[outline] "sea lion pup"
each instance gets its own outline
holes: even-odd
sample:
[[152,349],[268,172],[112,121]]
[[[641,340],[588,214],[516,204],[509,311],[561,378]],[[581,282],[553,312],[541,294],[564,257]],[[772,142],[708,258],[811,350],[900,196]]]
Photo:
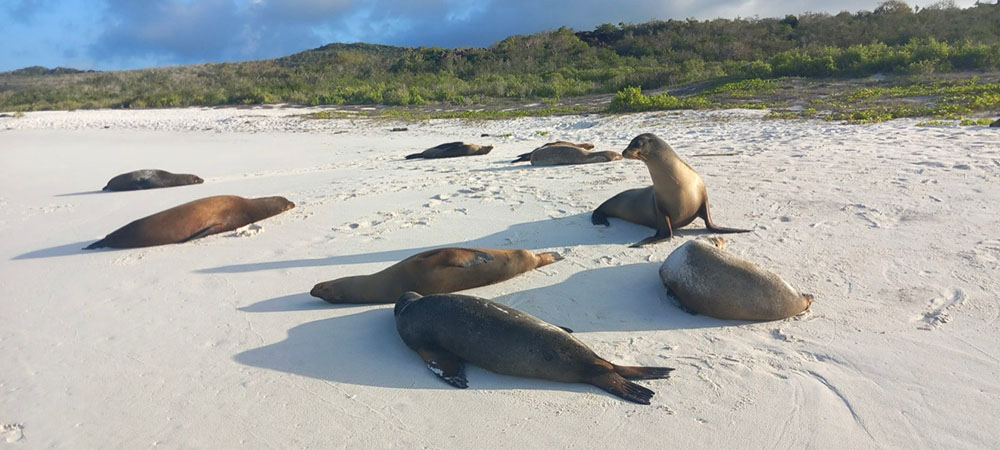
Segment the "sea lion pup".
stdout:
[[143,169],[119,175],[112,178],[102,190],[107,191],[125,191],[180,186],[203,183],[204,179],[192,174],[176,174],[162,170],[152,169]]
[[567,141],[557,141],[553,142],[547,143],[529,152],[517,156],[519,157],[510,163],[527,162],[531,161],[531,156],[534,152],[547,147],[556,146],[571,146],[586,150],[592,150],[595,146],[591,143],[575,143]]
[[675,228],[683,227],[699,217],[703,219],[708,229],[717,233],[742,233],[750,230],[728,228],[715,225],[711,219],[706,188],[700,176],[676,154],[668,144],[653,134],[645,133],[634,138],[622,153],[624,158],[641,160],[646,164],[653,182],[653,187],[626,190],[606,201],[592,213],[592,224],[609,225],[607,217],[618,217],[631,222],[655,228],[657,233],[631,246],[636,247],[671,239]]
[[[621,154],[613,151],[608,151],[592,152],[579,147],[564,145],[556,145],[539,148],[530,153],[528,157],[532,165],[537,166],[572,165],[608,162],[622,159]],[[512,162],[517,162],[521,159],[514,161]]]
[[423,296],[414,292],[407,292],[397,300],[394,310],[397,331],[405,344],[418,353],[432,372],[449,384],[464,389],[468,386],[463,363],[469,362],[496,373],[574,383],[588,383],[629,401],[646,405],[655,392],[627,380],[668,378],[672,368],[656,367],[618,366],[596,355],[590,348],[570,334],[571,330],[550,324],[517,309],[479,297],[454,294]]
[[408,159],[423,158],[427,159],[436,158],[445,158],[465,156],[482,155],[488,154],[493,148],[493,146],[483,146],[461,142],[450,142],[430,148],[419,153],[411,154],[404,158]]
[[448,293],[487,285],[506,280],[525,272],[563,259],[558,253],[550,252],[536,254],[527,250],[515,249],[438,248],[413,255],[381,271],[370,275],[352,276],[316,284],[309,294],[331,303],[392,303],[408,290],[429,294]]
[[720,319],[765,321],[784,319],[798,314],[808,309],[814,296],[801,293],[794,289],[777,274],[758,267],[754,264],[724,251],[722,238],[716,237],[714,245],[702,240],[690,240],[674,250],[660,267],[659,274],[663,283],[685,309]]
[[280,196],[249,199],[236,196],[224,195],[204,198],[180,205],[134,221],[109,234],[104,238],[84,248],[93,249],[106,247],[117,248],[133,248],[185,242],[209,235],[229,231],[278,214],[293,208],[295,204]]

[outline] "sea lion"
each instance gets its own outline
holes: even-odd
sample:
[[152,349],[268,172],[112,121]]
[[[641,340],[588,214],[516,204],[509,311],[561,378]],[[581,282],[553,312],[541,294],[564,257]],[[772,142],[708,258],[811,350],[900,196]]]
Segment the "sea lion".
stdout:
[[524,272],[561,260],[561,256],[554,252],[536,253],[527,250],[515,249],[438,248],[411,256],[379,272],[370,275],[352,276],[316,284],[309,294],[331,303],[392,303],[408,290],[428,294],[448,293],[488,285],[509,279]]
[[607,217],[618,217],[631,222],[655,228],[657,233],[631,246],[636,247],[673,238],[673,229],[683,227],[699,217],[703,219],[708,229],[717,233],[742,233],[750,230],[728,228],[715,225],[711,219],[706,188],[700,176],[674,152],[668,144],[653,134],[645,133],[634,138],[622,153],[624,158],[641,160],[646,164],[653,182],[653,187],[626,190],[606,201],[592,213],[592,224],[609,225]]
[[452,386],[465,389],[468,385],[463,364],[469,362],[496,373],[574,383],[589,383],[626,400],[646,405],[655,392],[627,380],[668,378],[672,368],[658,367],[618,366],[598,356],[585,344],[570,334],[571,330],[550,324],[520,310],[479,297],[454,294],[424,296],[408,291],[397,300],[394,309],[397,331],[405,344],[418,353],[432,372]]
[[162,170],[152,169],[144,169],[118,175],[112,178],[102,190],[107,191],[124,191],[159,188],[199,184],[205,181],[201,178],[192,174],[176,174]]
[[753,263],[737,257],[722,249],[722,238],[716,237],[714,245],[697,239],[686,242],[671,253],[659,269],[660,278],[671,294],[688,310],[720,319],[769,321],[782,319],[796,315],[808,309],[813,299],[812,295],[800,293],[783,280],[778,274],[758,267]]
[[[535,150],[528,155],[531,165],[538,166],[569,165],[608,162],[622,159],[622,155],[613,151],[592,152],[579,147],[571,146],[556,145],[552,146],[548,146]],[[521,159],[513,161],[517,163]]]
[[106,247],[119,248],[133,248],[185,242],[209,235],[229,231],[292,209],[295,205],[283,197],[267,197],[248,199],[236,196],[224,195],[204,198],[180,205],[134,221],[109,234],[104,238],[84,248],[93,249]]
[[531,155],[538,150],[554,146],[567,146],[576,147],[585,150],[592,150],[595,146],[591,143],[575,143],[567,141],[557,141],[553,142],[547,143],[531,151],[520,155],[513,161],[510,163],[527,162],[531,161]]
[[458,157],[463,156],[484,155],[489,153],[493,148],[493,146],[483,146],[461,142],[450,142],[433,147],[418,153],[407,155],[405,159],[426,158],[424,159]]
[[995,120],[997,121],[992,122],[989,126],[989,127],[1000,128],[1000,119]]

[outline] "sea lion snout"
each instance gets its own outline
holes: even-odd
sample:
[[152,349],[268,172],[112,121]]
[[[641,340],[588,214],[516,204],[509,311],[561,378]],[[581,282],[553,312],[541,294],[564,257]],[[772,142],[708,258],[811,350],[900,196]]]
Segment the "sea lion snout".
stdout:
[[329,282],[322,282],[315,285],[310,292],[311,296],[319,298],[331,303],[338,303],[340,299],[331,285],[332,282],[328,281]]

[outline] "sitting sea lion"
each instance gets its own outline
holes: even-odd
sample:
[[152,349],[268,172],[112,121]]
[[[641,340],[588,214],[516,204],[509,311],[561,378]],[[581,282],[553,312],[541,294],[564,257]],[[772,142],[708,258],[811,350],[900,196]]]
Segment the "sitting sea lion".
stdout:
[[84,248],[93,249],[106,247],[119,248],[133,248],[185,242],[209,235],[229,231],[292,209],[295,205],[283,197],[267,197],[248,199],[236,196],[223,195],[204,198],[180,205],[134,221],[109,234],[104,238]]
[[493,146],[481,146],[474,144],[469,144],[462,142],[450,142],[433,147],[418,153],[407,155],[406,159],[424,158],[428,159],[435,158],[445,158],[488,154],[493,148]]
[[370,275],[352,276],[316,284],[309,294],[331,303],[392,303],[408,290],[428,294],[448,293],[488,285],[509,279],[524,272],[561,260],[561,256],[554,252],[536,253],[521,249],[495,249],[439,248],[411,256],[379,272]]
[[618,217],[631,222],[655,228],[657,233],[631,246],[636,247],[670,239],[673,235],[673,229],[683,227],[699,217],[703,219],[708,229],[718,233],[741,233],[751,231],[716,226],[711,219],[706,188],[700,176],[674,152],[668,144],[653,134],[648,133],[637,136],[622,153],[625,158],[642,160],[646,165],[653,181],[653,187],[626,190],[606,201],[592,213],[592,224],[609,225],[607,217]]
[[[576,146],[553,145],[543,147],[535,150],[528,155],[531,164],[537,166],[570,165],[608,162],[622,159],[621,154],[611,151],[592,152]],[[523,159],[519,159],[512,162],[518,162]]]
[[144,169],[118,175],[112,178],[102,190],[107,191],[123,191],[147,189],[180,186],[203,183],[204,179],[192,174],[176,174],[162,170],[150,169]]
[[419,354],[429,369],[447,383],[460,389],[468,386],[463,363],[469,362],[496,373],[574,383],[589,383],[626,400],[647,405],[655,392],[627,380],[668,378],[672,368],[658,367],[618,366],[596,355],[590,348],[570,334],[571,330],[550,324],[517,309],[479,297],[453,294],[423,296],[407,291],[395,304],[394,313],[397,331],[405,344]]
[[531,155],[535,152],[546,147],[559,146],[567,146],[576,147],[585,150],[592,150],[595,146],[591,143],[576,143],[565,141],[557,141],[553,142],[547,143],[529,152],[519,155],[518,158],[510,163],[527,162],[531,161]]
[[769,321],[782,319],[796,315],[808,309],[814,296],[801,293],[794,289],[777,274],[762,268],[722,250],[723,242],[721,238],[713,238],[714,245],[700,240],[690,240],[673,251],[659,269],[660,278],[671,294],[688,310],[720,319]]

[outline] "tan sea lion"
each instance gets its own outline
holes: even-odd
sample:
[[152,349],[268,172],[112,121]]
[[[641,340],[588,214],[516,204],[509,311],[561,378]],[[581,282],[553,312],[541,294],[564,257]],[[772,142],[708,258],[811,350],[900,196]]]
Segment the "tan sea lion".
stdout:
[[493,148],[493,146],[483,146],[461,142],[450,142],[433,147],[418,153],[408,155],[405,159],[426,158],[424,159],[458,157],[463,156],[484,155],[489,153]]
[[479,297],[451,294],[425,296],[410,291],[399,298],[394,309],[397,330],[404,343],[419,354],[430,370],[447,383],[460,389],[468,386],[463,363],[470,362],[495,373],[565,382],[591,384],[628,401],[647,405],[655,392],[627,380],[668,378],[672,368],[658,367],[618,366],[598,356],[585,344],[570,334],[571,330],[553,325],[517,309]]
[[248,199],[236,196],[224,195],[204,198],[180,205],[134,221],[109,234],[104,238],[84,248],[93,249],[106,247],[119,248],[133,248],[185,242],[209,235],[229,231],[292,209],[295,205],[283,197],[267,197]]
[[[592,152],[579,147],[571,146],[554,145],[540,148],[530,153],[528,157],[532,165],[537,166],[570,165],[608,162],[622,159],[621,154],[611,151]],[[521,159],[513,161],[517,163]]]
[[561,256],[553,252],[537,253],[521,249],[438,248],[411,256],[375,274],[346,277],[316,284],[309,294],[331,303],[392,303],[408,290],[428,294],[448,293],[488,285],[509,279],[524,272],[561,260]]
[[585,150],[592,150],[595,146],[591,143],[575,143],[567,141],[556,141],[547,143],[529,152],[519,155],[518,158],[510,163],[527,162],[531,161],[531,155],[538,150],[554,146],[567,146],[576,147]]
[[203,183],[204,179],[192,174],[176,174],[162,170],[152,169],[144,169],[123,174],[113,177],[102,190],[107,191],[123,191],[147,189],[180,186]]
[[606,201],[592,213],[592,224],[610,225],[606,217],[618,217],[631,222],[655,228],[657,233],[631,246],[636,247],[670,239],[673,235],[673,230],[689,224],[696,218],[702,218],[709,230],[719,233],[741,233],[751,231],[717,226],[712,222],[708,202],[707,192],[701,177],[673,151],[667,143],[653,134],[645,133],[634,138],[622,153],[624,158],[641,160],[646,164],[653,182],[653,187],[626,190]]
[[722,238],[716,238],[715,245],[697,239],[686,242],[671,253],[659,269],[660,278],[671,294],[688,310],[720,319],[769,321],[782,319],[796,315],[808,309],[814,296],[801,293],[794,289],[777,274],[761,268],[722,249]]

